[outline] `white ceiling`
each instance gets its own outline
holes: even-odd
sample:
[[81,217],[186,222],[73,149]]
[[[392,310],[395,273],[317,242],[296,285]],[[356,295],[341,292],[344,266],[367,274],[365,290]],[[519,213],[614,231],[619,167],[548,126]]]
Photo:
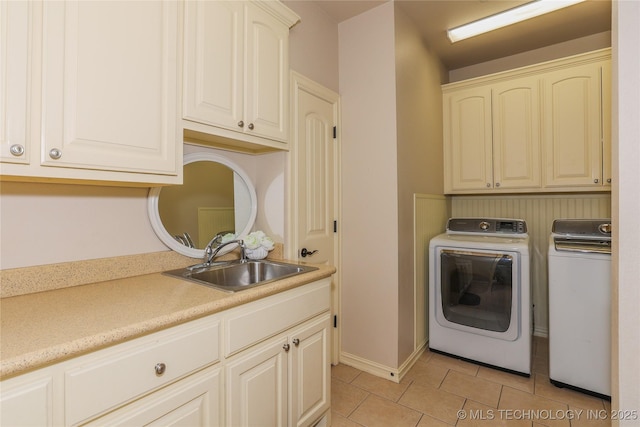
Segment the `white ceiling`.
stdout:
[[388,1],[394,1],[416,24],[430,48],[439,56],[446,67],[451,70],[551,45],[594,34],[611,31],[611,0],[590,0],[517,24],[453,44],[446,38],[446,29],[457,26],[515,7],[529,1],[499,0],[312,0],[337,22],[341,22]]

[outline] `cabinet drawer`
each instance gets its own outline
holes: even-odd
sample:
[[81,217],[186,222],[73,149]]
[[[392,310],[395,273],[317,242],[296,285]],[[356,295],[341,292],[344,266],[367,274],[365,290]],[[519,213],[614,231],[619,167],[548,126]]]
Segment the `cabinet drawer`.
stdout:
[[281,332],[314,316],[330,309],[330,294],[331,278],[326,278],[311,285],[296,289],[287,294],[279,294],[254,303],[249,304],[231,312],[226,318],[225,327],[225,357],[230,355]]
[[[220,322],[215,318],[202,321],[172,329],[170,333],[162,332],[137,340],[134,345],[125,344],[93,354],[74,367],[65,372],[65,395],[67,424],[74,424],[95,416],[109,409],[113,409],[130,400],[174,381],[196,370],[219,360],[219,348]],[[157,365],[164,364],[164,370]]]

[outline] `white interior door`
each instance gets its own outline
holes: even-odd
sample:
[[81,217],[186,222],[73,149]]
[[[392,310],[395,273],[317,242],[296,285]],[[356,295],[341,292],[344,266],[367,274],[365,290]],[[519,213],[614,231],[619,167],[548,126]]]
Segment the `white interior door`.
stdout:
[[[293,108],[292,133],[289,164],[289,218],[287,256],[292,259],[318,264],[329,264],[338,267],[339,254],[338,233],[339,229],[338,212],[339,189],[338,185],[339,159],[337,138],[334,134],[338,118],[338,95],[310,80],[296,73],[292,73],[292,102]],[[339,270],[333,277],[332,294],[332,314],[336,317],[339,311]],[[332,362],[337,364],[339,351],[339,333],[335,327],[332,342]]]

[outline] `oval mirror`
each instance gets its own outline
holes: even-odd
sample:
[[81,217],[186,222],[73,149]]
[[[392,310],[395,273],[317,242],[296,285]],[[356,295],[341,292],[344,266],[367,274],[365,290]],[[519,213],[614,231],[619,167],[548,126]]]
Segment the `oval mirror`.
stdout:
[[[183,255],[195,258],[203,258],[206,245],[218,234],[232,233],[239,237],[248,234],[253,226],[257,212],[257,199],[255,189],[247,175],[240,167],[229,160],[212,153],[201,152],[184,155],[184,176],[182,185],[152,188],[149,193],[148,202],[148,212],[152,228],[163,243],[173,250]],[[230,245],[219,252],[223,254],[232,250],[236,245]]]

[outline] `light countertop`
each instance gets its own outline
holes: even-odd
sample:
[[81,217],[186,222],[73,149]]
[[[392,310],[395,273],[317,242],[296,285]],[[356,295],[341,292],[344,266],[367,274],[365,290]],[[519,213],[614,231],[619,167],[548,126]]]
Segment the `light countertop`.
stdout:
[[0,299],[0,379],[4,379],[147,334],[287,290],[329,276],[335,272],[335,267],[315,265],[320,269],[235,293],[228,293],[191,282],[156,273],[22,295]]

